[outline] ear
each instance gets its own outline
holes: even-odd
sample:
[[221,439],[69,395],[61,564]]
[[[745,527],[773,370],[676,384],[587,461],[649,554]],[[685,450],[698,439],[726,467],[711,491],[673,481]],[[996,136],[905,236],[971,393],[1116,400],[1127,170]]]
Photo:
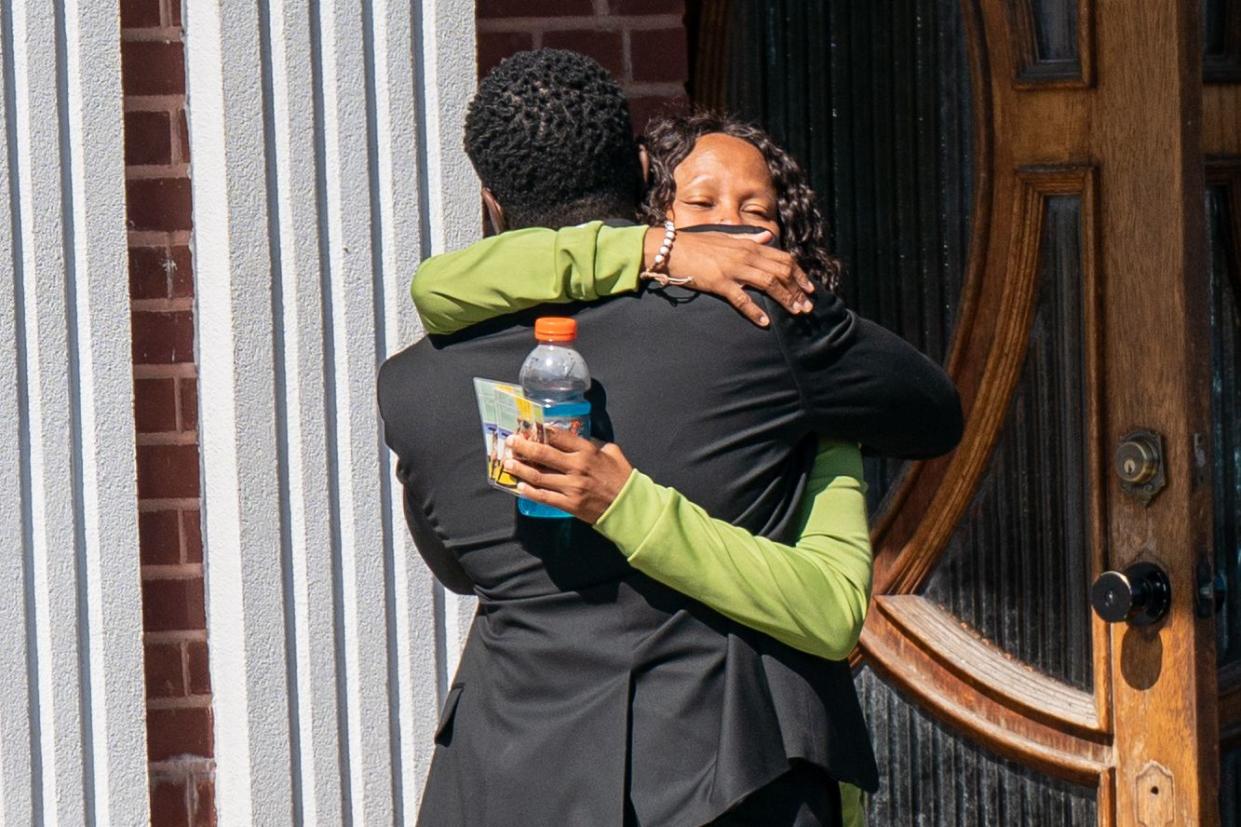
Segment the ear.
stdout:
[[491,191],[487,187],[482,187],[482,197],[487,217],[494,233],[498,234],[504,232],[507,227],[502,206]]
[[651,159],[648,149],[644,144],[640,144],[638,150],[639,159],[644,190],[649,181]]

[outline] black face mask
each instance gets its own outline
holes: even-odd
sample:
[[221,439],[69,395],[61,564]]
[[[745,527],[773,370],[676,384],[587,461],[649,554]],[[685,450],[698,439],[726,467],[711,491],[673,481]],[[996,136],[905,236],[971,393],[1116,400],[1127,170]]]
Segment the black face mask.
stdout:
[[[750,225],[701,224],[688,227],[678,228],[677,232],[682,233],[719,232],[733,234],[755,234],[763,231],[767,228]],[[781,248],[775,237],[765,245],[774,248]]]

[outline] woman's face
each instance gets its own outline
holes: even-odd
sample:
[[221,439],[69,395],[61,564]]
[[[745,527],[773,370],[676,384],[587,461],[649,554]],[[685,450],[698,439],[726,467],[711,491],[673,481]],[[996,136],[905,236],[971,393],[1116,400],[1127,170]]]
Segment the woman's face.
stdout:
[[777,197],[767,165],[760,151],[748,141],[721,133],[710,133],[699,138],[690,153],[672,172],[677,191],[666,216],[679,227],[706,224],[751,225],[768,229],[778,238]]

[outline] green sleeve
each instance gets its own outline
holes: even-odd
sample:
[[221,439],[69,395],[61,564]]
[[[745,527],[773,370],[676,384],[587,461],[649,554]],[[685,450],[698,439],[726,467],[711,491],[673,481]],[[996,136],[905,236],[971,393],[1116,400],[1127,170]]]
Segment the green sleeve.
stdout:
[[870,595],[872,567],[860,453],[856,446],[822,441],[798,514],[798,540],[790,546],[752,535],[744,529],[714,518],[673,489],[659,485],[636,470],[595,528],[616,544],[636,569],[747,626],[763,632],[795,648],[829,659],[844,659],[854,647],[861,631]]
[[427,333],[449,334],[491,318],[546,303],[590,300],[637,290],[642,262],[646,226],[610,227],[598,221],[558,230],[535,228],[517,230],[484,239],[463,250],[431,257],[418,266],[410,291]]
[[866,827],[865,800],[863,791],[858,787],[842,782],[840,787],[842,806],[842,827]]

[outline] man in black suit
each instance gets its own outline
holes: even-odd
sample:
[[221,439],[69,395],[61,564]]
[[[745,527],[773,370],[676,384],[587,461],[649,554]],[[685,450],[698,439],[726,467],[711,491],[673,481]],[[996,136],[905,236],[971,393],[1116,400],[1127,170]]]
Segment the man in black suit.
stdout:
[[[839,805],[832,779],[874,790],[878,777],[848,664],[815,658],[750,630],[633,570],[613,546],[582,522],[520,519],[510,496],[490,488],[480,467],[473,377],[514,377],[530,348],[537,309],[474,326],[461,334],[425,339],[388,360],[379,374],[379,396],[388,444],[397,455],[408,523],[429,566],[448,588],[479,595],[479,607],[436,734],[437,746],[419,818],[426,825],[838,824]],[[773,325],[757,328],[715,298],[672,303],[659,294],[641,293],[591,304],[555,306],[555,315],[573,315],[580,325],[577,347],[592,368],[595,434],[621,443],[635,466],[722,518],[765,536],[787,541],[818,435],[857,442],[892,455],[930,456],[952,448],[962,428],[956,393],[941,370],[893,335],[852,315],[834,296],[820,296],[811,315],[794,318],[760,297]],[[484,82],[478,96],[501,96],[521,151],[482,172],[486,187],[500,174],[527,184],[538,213],[501,202],[510,225],[566,226],[592,218],[631,220],[637,207],[636,150],[621,90],[596,65],[531,61],[507,66],[512,84]]]

